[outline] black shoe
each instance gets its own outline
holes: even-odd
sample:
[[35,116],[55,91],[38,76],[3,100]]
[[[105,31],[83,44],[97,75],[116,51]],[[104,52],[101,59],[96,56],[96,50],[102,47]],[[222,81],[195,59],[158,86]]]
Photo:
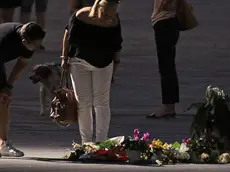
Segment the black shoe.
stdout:
[[170,113],[159,116],[156,116],[156,113],[153,113],[147,116],[146,117],[146,118],[159,119],[164,118],[168,119],[171,118],[175,118],[176,117],[176,113],[174,113],[170,114]]

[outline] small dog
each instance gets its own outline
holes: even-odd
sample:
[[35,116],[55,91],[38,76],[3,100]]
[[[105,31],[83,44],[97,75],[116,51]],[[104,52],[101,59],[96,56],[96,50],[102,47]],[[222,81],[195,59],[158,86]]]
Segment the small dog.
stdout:
[[[29,78],[32,82],[34,84],[40,83],[40,113],[41,115],[45,115],[45,111],[47,107],[51,107],[49,106],[47,106],[47,98],[49,98],[48,102],[50,104],[55,95],[55,92],[58,88],[60,83],[61,77],[61,71],[60,64],[52,63],[46,63],[44,64],[40,64],[36,65],[33,67],[33,71]],[[70,83],[70,78],[68,78],[68,83]],[[66,84],[65,78],[64,81]]]

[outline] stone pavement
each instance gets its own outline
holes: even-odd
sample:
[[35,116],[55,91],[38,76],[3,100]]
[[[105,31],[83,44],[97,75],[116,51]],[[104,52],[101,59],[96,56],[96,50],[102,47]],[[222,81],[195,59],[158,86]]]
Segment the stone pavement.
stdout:
[[[110,136],[124,135],[128,135],[132,134],[133,129],[138,128],[143,131],[148,131],[155,137],[168,141],[180,140],[188,135],[189,128],[194,112],[184,113],[183,111],[190,103],[203,100],[206,87],[211,84],[218,86],[230,93],[229,80],[230,35],[229,32],[230,26],[228,18],[226,16],[230,15],[229,7],[230,3],[229,0],[221,0],[221,4],[218,0],[199,1],[201,0],[189,0],[194,6],[195,12],[200,22],[200,27],[190,31],[182,33],[178,45],[177,64],[180,81],[181,102],[178,106],[178,119],[168,121],[160,120],[146,120],[144,116],[158,109],[161,102],[160,95],[159,75],[158,74],[156,52],[153,33],[150,22],[153,0],[125,0],[121,3],[120,10],[120,14],[123,27],[124,43],[122,55],[122,63],[118,73],[117,79],[112,89],[112,108],[113,114],[111,123]],[[10,139],[26,153],[26,157],[55,158],[61,158],[65,153],[65,149],[70,147],[72,140],[79,141],[79,135],[77,127],[61,128],[52,123],[47,116],[43,117],[39,116],[39,108],[38,85],[32,85],[28,79],[28,74],[31,70],[34,64],[46,62],[60,62],[61,43],[63,34],[63,29],[68,19],[68,5],[66,1],[56,0],[49,0],[49,5],[47,27],[48,34],[45,43],[47,50],[43,52],[37,52],[31,63],[14,90],[14,98],[12,108],[12,115],[10,127]],[[82,171],[119,171],[123,170],[136,171],[198,171],[217,171],[229,171],[229,166],[207,165],[182,165],[170,166],[162,168],[127,166],[107,165],[88,165],[59,162],[45,162],[37,160],[0,159],[0,171],[71,171],[75,170]],[[8,67],[12,67],[13,63],[10,63]]]
[[96,172],[121,172],[125,171],[134,172],[153,172],[151,171],[158,172],[208,172],[206,171],[213,172],[229,172],[230,165],[198,165],[188,164],[172,165],[161,167],[154,166],[150,166],[146,167],[146,166],[122,165],[118,165],[112,164],[108,165],[102,164],[86,164],[66,163],[58,161],[51,161],[47,162],[46,160],[29,160],[31,161],[23,160],[4,160],[4,159],[0,161],[0,171],[3,172],[42,172],[40,171],[47,172],[86,172],[84,171],[91,172],[89,171]]

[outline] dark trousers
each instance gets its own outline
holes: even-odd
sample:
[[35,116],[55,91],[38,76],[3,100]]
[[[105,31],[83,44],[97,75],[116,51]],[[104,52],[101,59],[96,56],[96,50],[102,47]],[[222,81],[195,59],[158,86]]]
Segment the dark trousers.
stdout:
[[167,19],[159,21],[154,25],[155,37],[156,44],[157,50],[158,61],[159,71],[161,79],[162,101],[163,104],[173,104],[179,102],[179,92],[178,79],[177,75],[175,62],[176,52],[176,46],[179,36],[179,32],[177,20],[174,18],[169,18],[171,19]]
[[16,8],[20,6],[21,5],[21,1],[23,0],[0,0],[0,8],[5,9],[12,8]]

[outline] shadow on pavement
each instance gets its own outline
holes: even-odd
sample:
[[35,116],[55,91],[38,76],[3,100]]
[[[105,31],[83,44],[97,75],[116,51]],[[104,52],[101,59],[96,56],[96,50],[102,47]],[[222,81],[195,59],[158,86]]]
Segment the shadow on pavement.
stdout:
[[74,161],[68,160],[64,158],[52,158],[36,157],[23,157],[17,158],[5,157],[2,159],[6,159],[23,160],[28,161],[28,160],[44,162],[57,162],[68,163],[85,164],[94,164],[111,165],[124,165],[141,166],[139,167],[143,166],[147,167],[148,166],[152,166],[161,167],[154,164],[150,164],[147,162],[142,162],[136,163],[134,164],[125,162],[117,161],[111,161],[95,160],[88,160],[78,161]]

